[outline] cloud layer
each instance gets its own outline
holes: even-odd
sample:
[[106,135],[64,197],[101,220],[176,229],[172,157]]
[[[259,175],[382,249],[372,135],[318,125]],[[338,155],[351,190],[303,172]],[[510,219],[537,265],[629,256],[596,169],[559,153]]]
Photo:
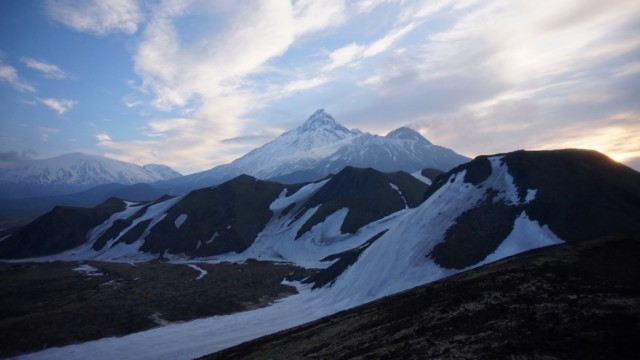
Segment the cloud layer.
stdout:
[[88,32],[98,35],[103,35],[114,32],[122,32],[128,34],[132,34],[136,32],[138,27],[138,23],[143,20],[142,14],[137,1],[133,0],[111,0],[107,1],[97,0],[84,0],[79,2],[72,0],[47,0],[46,5],[49,13],[53,19],[77,31]]

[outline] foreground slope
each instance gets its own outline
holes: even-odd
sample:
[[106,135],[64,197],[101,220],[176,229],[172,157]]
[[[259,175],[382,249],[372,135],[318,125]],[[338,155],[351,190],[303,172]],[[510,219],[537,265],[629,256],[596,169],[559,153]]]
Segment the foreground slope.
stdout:
[[640,236],[606,237],[577,244],[565,244],[535,250],[370,303],[296,328],[243,344],[206,357],[206,359],[383,358],[398,359],[449,358],[463,359],[540,358],[580,359],[589,358],[633,358],[640,338],[640,258]]

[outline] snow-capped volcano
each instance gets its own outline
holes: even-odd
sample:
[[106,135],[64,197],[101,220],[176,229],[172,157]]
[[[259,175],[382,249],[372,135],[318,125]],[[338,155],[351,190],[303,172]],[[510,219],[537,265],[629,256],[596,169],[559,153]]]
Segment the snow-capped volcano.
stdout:
[[265,179],[307,168],[317,160],[325,158],[333,153],[339,148],[351,142],[359,133],[349,130],[335,121],[331,115],[320,109],[313,114],[300,126],[283,134],[272,141],[250,152],[232,163],[232,165],[242,168],[246,174]]
[[151,164],[143,167],[130,163],[94,155],[89,155],[81,153],[71,153],[52,158],[34,160],[0,170],[0,182],[3,188],[3,196],[12,197],[47,195],[52,195],[79,191],[103,184],[115,183],[127,185],[139,183],[148,183],[180,177],[181,175],[170,168],[163,165]]
[[180,192],[197,188],[219,184],[242,174],[250,175],[260,179],[269,179],[286,183],[291,183],[317,180],[331,174],[335,174],[347,166],[352,166],[365,168],[370,167],[380,171],[398,171],[413,172],[427,168],[434,168],[445,171],[469,160],[451,150],[432,144],[416,131],[402,127],[391,132],[386,136],[374,135],[354,129],[350,130],[340,124],[325,110],[320,109],[315,112],[302,124],[296,128],[286,132],[264,145],[253,150],[229,164],[219,166],[206,171],[186,176],[182,178],[155,184],[166,189],[176,189]]

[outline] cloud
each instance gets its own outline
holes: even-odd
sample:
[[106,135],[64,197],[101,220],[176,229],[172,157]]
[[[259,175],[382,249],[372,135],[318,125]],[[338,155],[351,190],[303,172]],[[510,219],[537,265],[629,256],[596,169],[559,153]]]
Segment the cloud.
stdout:
[[98,141],[101,142],[111,142],[112,140],[110,136],[108,134],[104,133],[100,133],[95,136]]
[[409,23],[409,24],[396,28],[391,29],[385,36],[367,45],[363,45],[355,43],[351,43],[335,50],[329,54],[330,63],[324,66],[322,70],[325,71],[330,71],[340,67],[353,65],[355,63],[363,59],[377,55],[386,51],[396,42],[415,28],[415,23]]
[[36,151],[31,149],[27,149],[20,152],[14,150],[12,151],[0,152],[0,168],[4,168],[17,165],[26,162],[33,160],[37,155]]
[[640,137],[636,135],[640,133],[640,112],[634,113],[628,113],[617,113],[593,123],[576,123],[563,128],[551,131],[554,137],[547,140],[543,147],[548,149],[559,148],[583,148],[594,149],[607,154],[614,159],[621,162],[631,161],[640,157]]
[[60,131],[59,130],[59,129],[43,127],[39,127],[38,130],[40,134],[40,136],[43,142],[47,142],[51,136],[52,135]]
[[55,79],[66,79],[69,75],[61,69],[56,65],[47,63],[43,61],[30,58],[26,57],[23,57],[19,60],[22,62],[28,67],[38,71],[42,72],[46,78]]
[[640,157],[636,157],[634,158],[628,159],[624,161],[625,165],[626,165],[636,170],[636,171],[640,171]]
[[44,99],[38,98],[38,101],[43,104],[56,111],[60,115],[62,115],[74,107],[78,102],[73,100],[67,99],[62,99],[46,98]]
[[0,57],[0,81],[4,82],[10,85],[20,92],[36,92],[35,87],[30,84],[25,80],[18,75],[18,71],[13,67],[9,65],[3,64]]
[[343,0],[298,0],[293,2],[293,13],[292,15],[296,36],[298,36],[336,26],[342,24],[346,18],[346,7]]
[[104,35],[115,32],[120,32],[128,34],[132,34],[136,32],[139,24],[143,19],[142,12],[136,0],[111,0],[107,1],[97,0],[85,0],[80,2],[71,0],[48,0],[46,5],[49,15],[55,20],[65,25],[74,30],[81,32],[86,32],[98,35]]
[[393,3],[401,1],[399,0],[358,0],[353,4],[356,8],[358,13],[365,13],[369,12],[373,10],[377,7],[382,5],[386,3]]

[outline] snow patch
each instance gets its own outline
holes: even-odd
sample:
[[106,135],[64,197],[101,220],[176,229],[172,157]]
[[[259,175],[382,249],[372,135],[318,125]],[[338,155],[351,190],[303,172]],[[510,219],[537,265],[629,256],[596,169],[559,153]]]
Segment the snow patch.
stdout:
[[195,270],[200,272],[200,273],[196,279],[196,280],[200,280],[201,279],[208,274],[208,272],[200,267],[194,264],[187,264],[187,266],[188,266]]
[[294,203],[298,203],[302,200],[307,198],[324,186],[330,179],[327,179],[316,183],[313,183],[306,185],[301,188],[296,192],[290,196],[287,196],[287,189],[284,189],[276,200],[275,200],[270,204],[269,209],[273,212],[279,212],[283,210],[287,207]]
[[432,180],[429,178],[422,175],[421,171],[418,171],[411,173],[412,176],[419,180],[428,185],[432,185]]
[[390,187],[396,191],[402,199],[405,205],[405,209],[409,208],[409,207],[405,198],[399,188],[395,184],[391,183],[389,183]]
[[169,321],[160,317],[163,315],[160,313],[154,313],[147,318],[151,319],[156,325],[162,326],[160,327],[165,326],[169,324]]
[[493,262],[509,256],[533,249],[553,245],[560,244],[564,242],[559,238],[545,225],[541,227],[537,221],[529,219],[524,210],[515,221],[513,230],[494,252],[486,257],[483,261],[473,266],[475,267]]
[[213,242],[219,235],[219,233],[217,232],[215,232],[210,239],[209,239],[204,243],[208,245],[212,243],[213,243]]
[[180,214],[175,220],[175,225],[178,230],[187,219],[188,215],[186,214]]
[[91,266],[87,264],[83,264],[75,268],[73,268],[74,271],[82,273],[87,276],[91,277],[98,276],[103,276],[104,274],[98,269]]
[[529,203],[534,200],[537,193],[537,189],[529,189],[528,188],[527,193],[525,200],[525,203]]

